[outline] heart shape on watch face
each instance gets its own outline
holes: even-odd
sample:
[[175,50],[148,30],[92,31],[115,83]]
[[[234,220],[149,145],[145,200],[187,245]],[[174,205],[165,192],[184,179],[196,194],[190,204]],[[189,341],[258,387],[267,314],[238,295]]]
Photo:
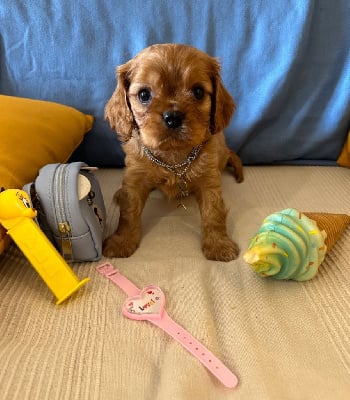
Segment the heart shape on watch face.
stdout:
[[158,319],[162,318],[163,313],[165,305],[165,296],[163,292],[158,286],[150,285],[141,290],[140,294],[136,296],[130,297],[124,302],[122,309],[123,315],[131,319],[142,320],[154,319]]

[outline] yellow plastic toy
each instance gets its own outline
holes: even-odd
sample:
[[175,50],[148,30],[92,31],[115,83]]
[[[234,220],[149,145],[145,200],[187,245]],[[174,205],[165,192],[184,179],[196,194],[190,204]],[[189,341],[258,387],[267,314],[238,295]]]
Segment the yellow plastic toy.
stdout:
[[90,280],[88,277],[80,281],[69,266],[64,260],[56,249],[34,221],[38,211],[33,209],[28,194],[21,190],[13,189],[9,189],[0,192],[0,222],[44,281],[49,288],[57,298],[56,304],[60,304]]

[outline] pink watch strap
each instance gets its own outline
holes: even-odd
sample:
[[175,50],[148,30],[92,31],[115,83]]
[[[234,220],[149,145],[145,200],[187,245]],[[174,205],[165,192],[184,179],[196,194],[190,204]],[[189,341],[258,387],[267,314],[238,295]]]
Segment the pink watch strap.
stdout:
[[114,283],[118,286],[129,296],[134,296],[139,294],[141,290],[125,277],[116,269],[109,263],[106,263],[101,265],[97,266],[97,271],[108,278]]
[[122,309],[123,315],[131,319],[138,320],[146,320],[159,327],[181,344],[193,355],[215,376],[227,387],[233,388],[237,385],[238,381],[237,377],[212,353],[187,331],[169,317],[165,310],[165,296],[163,292],[159,287],[152,285],[140,290],[109,263],[105,263],[97,267],[97,270],[108,278],[122,289],[129,297],[124,303]]
[[181,344],[193,355],[218,379],[228,388],[233,388],[237,385],[238,381],[237,377],[212,353],[187,331],[169,317],[169,316],[165,311],[161,320],[150,320],[151,323],[160,327],[172,337]]

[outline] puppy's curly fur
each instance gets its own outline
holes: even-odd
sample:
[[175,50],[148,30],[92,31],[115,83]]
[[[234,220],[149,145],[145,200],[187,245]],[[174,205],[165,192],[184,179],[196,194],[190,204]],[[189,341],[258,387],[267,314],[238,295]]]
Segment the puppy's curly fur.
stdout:
[[[221,189],[221,172],[228,163],[233,167],[233,173],[238,183],[243,180],[242,162],[236,154],[227,148],[222,130],[228,125],[235,107],[234,101],[223,85],[220,75],[220,66],[217,60],[190,46],[175,44],[162,44],[148,47],[127,63],[117,68],[118,84],[105,109],[105,115],[122,142],[126,156],[125,160],[126,168],[122,186],[114,196],[120,207],[120,216],[117,230],[104,241],[103,254],[109,257],[128,257],[138,248],[141,238],[141,214],[150,191],[157,187],[171,198],[179,196],[180,186],[185,180],[187,192],[195,194],[200,209],[202,233],[202,249],[207,258],[213,260],[230,261],[238,256],[238,247],[229,237],[226,230],[226,219],[227,211],[222,198]],[[174,165],[184,162],[194,147],[202,145],[198,155],[191,163],[183,178],[153,161],[145,153],[145,147],[162,163]]]

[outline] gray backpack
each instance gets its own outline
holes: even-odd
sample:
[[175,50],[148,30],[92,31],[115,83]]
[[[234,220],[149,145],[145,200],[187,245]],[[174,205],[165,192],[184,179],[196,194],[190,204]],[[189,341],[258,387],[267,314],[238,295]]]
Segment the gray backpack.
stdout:
[[49,164],[41,168],[38,176],[34,182],[26,184],[23,188],[30,196],[33,206],[38,211],[37,220],[39,226],[67,261],[92,261],[99,260],[102,255],[102,247],[103,231],[106,214],[104,202],[99,183],[92,171],[96,169],[88,166],[82,162],[74,162],[66,164]]

